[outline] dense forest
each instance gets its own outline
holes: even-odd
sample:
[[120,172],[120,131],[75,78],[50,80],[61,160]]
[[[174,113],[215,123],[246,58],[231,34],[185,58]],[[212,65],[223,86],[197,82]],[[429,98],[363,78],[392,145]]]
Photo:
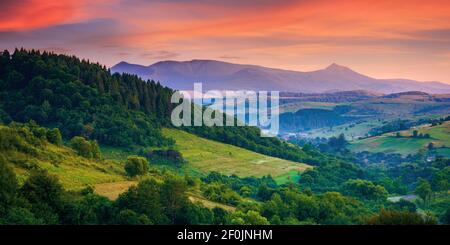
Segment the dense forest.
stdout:
[[[26,122],[32,120],[43,126],[58,127],[61,131],[63,137],[67,139],[77,135],[96,140],[102,144],[127,147],[136,146],[152,147],[169,146],[173,143],[162,137],[159,130],[161,126],[170,127],[170,113],[175,105],[170,102],[171,95],[174,91],[153,81],[144,81],[134,75],[124,74],[110,74],[109,70],[98,64],[72,57],[45,52],[20,49],[11,54],[6,50],[0,54],[0,120],[5,123],[13,121]],[[255,127],[184,127],[183,129],[203,137],[249,149],[260,153],[300,162],[316,163],[317,159],[304,153],[300,148],[285,143],[275,138],[260,138],[260,130]]]
[[1,120],[6,123],[11,121],[26,122],[33,120],[42,125],[60,128],[63,137],[68,138],[79,135],[94,139],[104,144],[122,146],[143,145],[155,146],[171,144],[162,137],[158,129],[163,122],[165,117],[159,116],[169,114],[171,106],[170,102],[171,90],[151,81],[144,83],[135,76],[127,75],[111,75],[105,67],[72,57],[35,51],[17,50],[11,55],[5,50],[0,56],[0,110]]
[[327,127],[331,127],[339,125],[355,120],[354,118],[350,117],[342,116],[339,109],[334,110],[320,109],[302,109],[294,113],[288,112],[280,115],[280,128],[282,131],[286,131],[290,132],[295,131],[304,131],[319,128]]

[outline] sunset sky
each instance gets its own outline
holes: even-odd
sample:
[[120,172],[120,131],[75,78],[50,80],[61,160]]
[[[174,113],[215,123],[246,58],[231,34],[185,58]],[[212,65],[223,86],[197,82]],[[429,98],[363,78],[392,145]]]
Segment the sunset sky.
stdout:
[[333,62],[350,67],[359,72],[378,78],[407,78],[426,81],[435,80],[450,83],[450,0],[377,0],[334,1],[320,0],[165,0],[101,0],[97,1],[77,0],[0,0],[0,49],[11,49],[15,47],[35,48],[76,55],[111,66],[123,60],[146,65],[162,60],[214,59],[237,63],[248,63],[279,68],[306,71],[324,68]]

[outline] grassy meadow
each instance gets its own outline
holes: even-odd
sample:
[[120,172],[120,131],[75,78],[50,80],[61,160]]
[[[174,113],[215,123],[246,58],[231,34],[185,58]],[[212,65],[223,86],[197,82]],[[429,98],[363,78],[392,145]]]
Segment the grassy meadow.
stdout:
[[16,151],[8,150],[10,151],[1,153],[6,156],[6,160],[15,163],[12,164],[20,182],[22,182],[28,177],[29,171],[34,166],[38,166],[46,170],[51,174],[57,175],[63,186],[69,190],[78,190],[88,186],[92,186],[101,183],[109,183],[125,181],[126,179],[123,167],[120,163],[113,161],[103,161],[93,160],[78,156],[72,149],[62,146],[57,146],[50,144],[46,144],[43,148],[38,156],[35,156]]
[[289,103],[280,105],[280,113],[291,112],[295,112],[302,109],[326,109],[331,110],[337,105],[339,105],[336,103],[322,102],[293,102]]
[[[383,135],[355,141],[350,144],[349,149],[356,152],[367,151],[374,152],[395,153],[399,153],[403,155],[413,154],[417,153],[421,149],[426,149],[429,143],[433,143],[436,148],[437,155],[450,156],[450,133],[450,122],[446,122],[441,125],[434,126],[428,125],[411,129],[410,130],[400,131],[401,137],[396,137],[396,133],[388,133]],[[415,129],[422,134],[430,134],[430,138],[415,138],[411,137]]]
[[[213,171],[228,175],[234,174],[241,177],[253,176],[258,177],[269,175],[275,178],[289,174],[296,174],[305,170],[311,166],[264,155],[234,146],[205,139],[186,132],[175,129],[163,129],[164,136],[174,139],[176,141],[175,148],[183,154],[183,158],[187,161],[188,166],[205,173]],[[279,178],[280,182],[284,182],[283,178]]]
[[375,120],[369,120],[369,121],[358,123],[352,123],[354,122],[343,124],[338,126],[322,128],[315,129],[308,131],[309,137],[314,138],[318,137],[321,138],[329,138],[333,136],[340,136],[338,135],[343,134],[346,136],[347,140],[352,141],[364,136],[369,133],[370,129],[383,125],[381,121]]

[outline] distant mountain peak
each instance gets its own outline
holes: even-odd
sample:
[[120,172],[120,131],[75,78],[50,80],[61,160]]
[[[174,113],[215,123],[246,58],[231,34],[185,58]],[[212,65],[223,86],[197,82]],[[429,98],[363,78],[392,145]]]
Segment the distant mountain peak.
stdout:
[[344,71],[342,70],[348,71],[352,71],[351,69],[345,66],[340,65],[336,63],[332,63],[332,64],[325,68],[325,70],[334,71]]
[[201,59],[194,59],[188,62],[195,63],[193,62],[200,63],[225,63],[220,61],[215,60]]
[[171,60],[162,60],[164,61],[159,61],[148,66],[158,65],[167,64],[175,64],[182,63],[182,62]]
[[131,64],[125,61],[122,61],[118,63],[114,66],[128,65],[132,65]]

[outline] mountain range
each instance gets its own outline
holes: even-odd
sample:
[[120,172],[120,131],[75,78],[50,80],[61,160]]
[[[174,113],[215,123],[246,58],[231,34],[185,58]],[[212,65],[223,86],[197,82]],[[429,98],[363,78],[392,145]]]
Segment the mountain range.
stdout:
[[356,72],[349,68],[334,63],[324,69],[307,72],[295,71],[271,68],[253,65],[236,64],[213,60],[193,60],[189,61],[162,61],[146,66],[121,62],[110,68],[112,72],[136,74],[144,79],[152,79],[174,89],[183,90],[193,90],[193,82],[202,82],[204,91],[214,89],[223,90],[269,90],[309,93],[320,93],[341,91],[364,90],[386,94],[410,91],[420,91],[433,94],[450,93],[450,84],[438,82],[422,82],[405,79],[377,79]]

